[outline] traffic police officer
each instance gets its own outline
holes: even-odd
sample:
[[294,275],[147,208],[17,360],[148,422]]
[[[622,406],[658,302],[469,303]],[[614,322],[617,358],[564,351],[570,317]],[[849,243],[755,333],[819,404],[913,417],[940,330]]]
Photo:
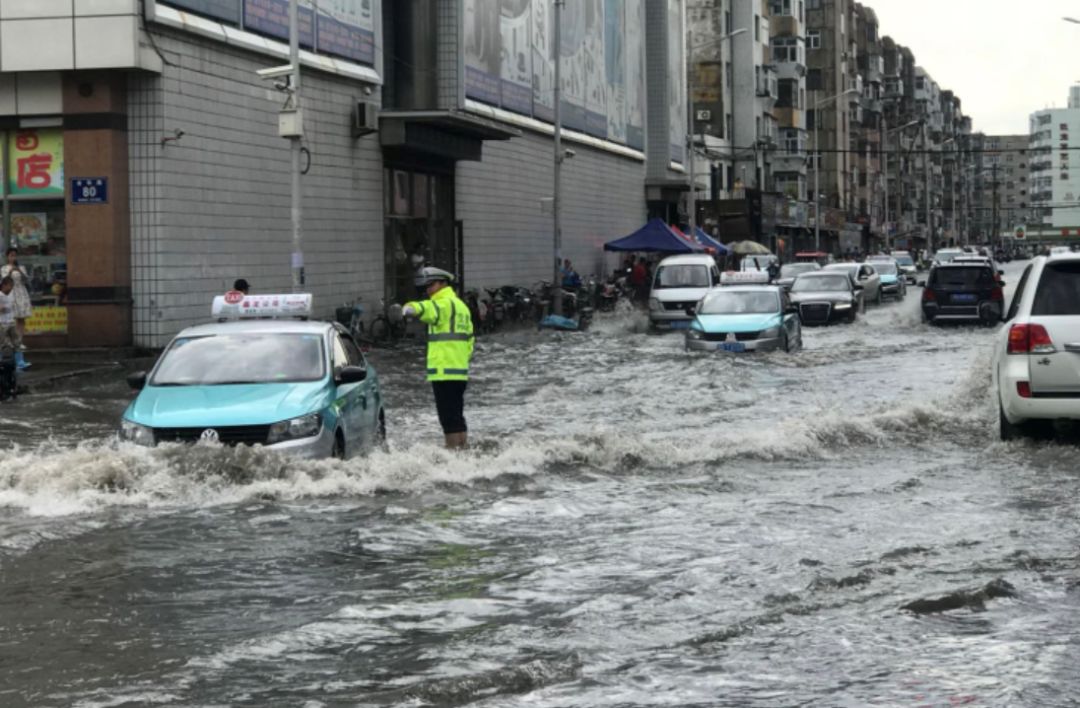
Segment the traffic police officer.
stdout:
[[474,331],[469,308],[457,295],[451,286],[455,275],[437,268],[425,267],[417,271],[415,285],[424,288],[429,299],[407,303],[402,311],[405,316],[413,316],[428,325],[427,348],[427,378],[432,384],[438,416],[444,432],[446,448],[461,449],[467,445],[467,428],[464,416],[464,396],[469,376],[469,365],[474,346]]

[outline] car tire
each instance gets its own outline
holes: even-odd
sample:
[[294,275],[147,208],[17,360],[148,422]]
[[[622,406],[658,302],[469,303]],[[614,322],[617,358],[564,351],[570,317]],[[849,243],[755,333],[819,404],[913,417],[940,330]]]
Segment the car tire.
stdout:
[[882,305],[883,301],[883,293],[881,288],[879,288],[876,295],[875,304],[878,306]]
[[858,313],[858,308],[852,308],[847,318],[847,323],[853,324],[857,321]]
[[781,345],[781,350],[787,353],[791,352],[790,340],[788,336],[785,332],[782,336]]
[[346,455],[344,437],[340,430],[335,432],[334,441],[331,452],[331,458],[339,460],[344,460]]

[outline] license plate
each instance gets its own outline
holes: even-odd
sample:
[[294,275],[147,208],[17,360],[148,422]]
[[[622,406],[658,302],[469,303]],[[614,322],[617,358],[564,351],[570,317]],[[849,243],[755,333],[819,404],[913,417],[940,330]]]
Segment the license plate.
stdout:
[[977,301],[977,295],[973,294],[953,294],[951,298],[953,302],[962,303],[972,303]]
[[721,345],[721,350],[729,352],[737,353],[746,352],[746,344],[739,342],[723,342]]
[[670,326],[672,330],[688,329],[690,325],[690,321],[682,321],[676,320],[670,322]]

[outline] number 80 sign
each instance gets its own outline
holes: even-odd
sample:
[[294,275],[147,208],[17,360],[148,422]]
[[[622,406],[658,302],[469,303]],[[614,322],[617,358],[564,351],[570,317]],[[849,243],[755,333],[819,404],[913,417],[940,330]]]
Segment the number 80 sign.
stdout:
[[97,177],[93,178],[71,178],[71,200],[73,204],[104,204],[108,202],[108,179],[104,177]]

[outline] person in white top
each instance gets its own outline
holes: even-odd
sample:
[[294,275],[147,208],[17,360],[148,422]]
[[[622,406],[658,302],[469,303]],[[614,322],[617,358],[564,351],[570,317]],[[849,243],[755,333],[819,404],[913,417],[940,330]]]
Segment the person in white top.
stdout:
[[[13,280],[13,288],[11,294],[13,301],[15,322],[21,339],[25,332],[26,320],[32,315],[32,306],[29,291],[29,277],[25,268],[18,263],[18,251],[14,246],[6,250],[6,263],[0,267],[0,278],[9,277]],[[16,356],[19,369],[26,369],[30,364],[25,361],[21,346]]]
[[14,359],[21,341],[14,315],[13,278],[5,277],[0,280],[0,403],[14,398],[17,393],[17,386],[15,376],[16,367]]

